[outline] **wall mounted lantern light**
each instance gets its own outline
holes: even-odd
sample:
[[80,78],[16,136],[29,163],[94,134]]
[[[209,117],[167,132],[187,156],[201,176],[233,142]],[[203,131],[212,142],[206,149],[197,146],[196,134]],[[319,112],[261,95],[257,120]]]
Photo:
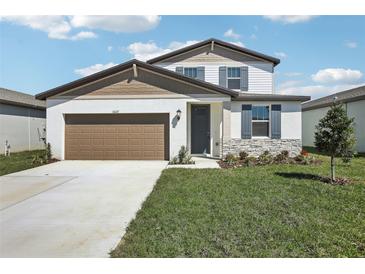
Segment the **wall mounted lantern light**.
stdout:
[[178,109],[176,113],[177,113],[177,120],[180,120],[182,111],[179,109]]

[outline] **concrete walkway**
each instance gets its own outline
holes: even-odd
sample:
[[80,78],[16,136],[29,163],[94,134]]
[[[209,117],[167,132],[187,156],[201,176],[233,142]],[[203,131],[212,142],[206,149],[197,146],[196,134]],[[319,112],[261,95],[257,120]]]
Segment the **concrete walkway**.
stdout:
[[162,170],[166,167],[167,162],[163,161],[62,161],[40,167],[0,177],[0,257],[107,257],[109,251],[117,245],[124,233],[127,226],[151,191]]

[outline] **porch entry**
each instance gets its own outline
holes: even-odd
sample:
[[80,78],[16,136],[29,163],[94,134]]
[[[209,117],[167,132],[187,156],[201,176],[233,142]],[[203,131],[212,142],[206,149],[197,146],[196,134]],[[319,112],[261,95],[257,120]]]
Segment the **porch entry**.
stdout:
[[211,134],[210,125],[210,105],[196,105],[192,104],[191,107],[191,154],[210,154],[211,150],[210,145],[210,138]]

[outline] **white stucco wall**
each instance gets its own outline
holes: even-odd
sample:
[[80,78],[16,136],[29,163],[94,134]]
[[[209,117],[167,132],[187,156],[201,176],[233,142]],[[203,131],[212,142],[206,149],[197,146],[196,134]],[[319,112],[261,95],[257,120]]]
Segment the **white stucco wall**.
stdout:
[[[355,117],[355,130],[357,142],[356,145],[356,150],[359,152],[365,152],[365,100],[358,100],[360,101],[346,103],[345,106],[349,117]],[[320,119],[324,117],[329,109],[329,107],[323,107],[325,108],[320,108],[303,112],[302,130],[303,134],[302,138],[303,140],[303,146],[314,146],[314,137],[315,127],[318,123]]]
[[40,137],[44,137],[44,132],[43,131],[46,125],[46,114],[45,110],[41,110],[18,106],[4,104],[0,104],[0,154],[4,154],[5,150],[5,141],[8,140],[11,152],[25,151],[29,150],[42,149],[44,148],[44,143]]
[[[52,151],[55,157],[60,159],[64,159],[64,129],[65,127],[64,114],[106,114],[118,111],[118,113],[168,113],[170,121],[170,157],[177,155],[179,150],[182,145],[187,145],[188,131],[188,119],[187,102],[215,103],[216,101],[229,100],[229,96],[225,98],[208,98],[164,99],[115,99],[93,100],[81,99],[83,100],[51,99],[47,99],[47,141],[51,143],[52,147]],[[182,112],[181,118],[174,127],[172,121],[179,108]],[[214,109],[213,115],[216,116],[216,110]]]
[[349,117],[354,117],[355,119],[355,132],[357,141],[356,146],[356,150],[359,152],[365,152],[365,100],[360,100],[362,101],[359,101],[347,103],[347,113]]
[[215,157],[219,157],[221,153],[222,139],[222,122],[223,118],[222,114],[223,108],[223,104],[221,103],[212,103],[211,106],[211,141],[212,155]]
[[267,101],[258,102],[252,101],[233,101],[231,104],[231,138],[241,138],[241,118],[242,106],[243,104],[262,105],[281,104],[282,109],[281,112],[281,139],[301,139],[302,134],[301,131],[301,107],[300,102],[291,102],[277,101],[273,102]]
[[302,114],[303,118],[302,119],[302,140],[303,146],[307,146],[312,147],[314,146],[314,137],[315,127],[318,123],[321,118],[325,116],[325,115],[329,109],[329,107],[323,107],[325,108],[321,108],[308,111],[303,111]]

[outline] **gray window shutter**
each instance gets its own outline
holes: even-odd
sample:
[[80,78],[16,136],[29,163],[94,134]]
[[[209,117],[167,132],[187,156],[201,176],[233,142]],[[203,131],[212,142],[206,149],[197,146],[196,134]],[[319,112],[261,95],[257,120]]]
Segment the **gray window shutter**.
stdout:
[[226,88],[227,86],[227,68],[224,66],[220,67],[219,68],[219,86],[224,87]]
[[175,71],[176,69],[176,73],[183,74],[184,74],[183,67],[179,66],[181,67],[176,67]]
[[197,67],[197,79],[204,81],[205,81],[205,67],[203,66],[201,67]]
[[281,105],[279,104],[275,105],[272,105],[271,108],[271,138],[274,139],[280,139],[281,137]]
[[242,139],[251,139],[252,135],[252,105],[242,105],[241,125],[241,135]]
[[246,66],[242,67],[241,68],[240,90],[243,91],[248,91],[248,67]]

